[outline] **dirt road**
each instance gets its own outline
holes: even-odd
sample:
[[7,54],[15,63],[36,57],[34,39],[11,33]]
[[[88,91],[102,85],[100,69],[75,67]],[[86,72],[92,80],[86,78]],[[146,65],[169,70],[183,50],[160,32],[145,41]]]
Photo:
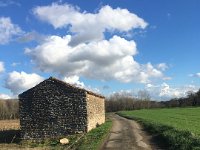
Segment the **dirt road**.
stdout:
[[124,118],[119,116],[115,114],[110,114],[110,116],[109,116],[113,121],[113,126],[111,130],[110,134],[107,140],[104,144],[102,148],[102,150],[153,150],[158,149],[160,148],[156,148],[155,145],[151,142],[151,136],[150,136],[142,130],[141,126],[135,121]]

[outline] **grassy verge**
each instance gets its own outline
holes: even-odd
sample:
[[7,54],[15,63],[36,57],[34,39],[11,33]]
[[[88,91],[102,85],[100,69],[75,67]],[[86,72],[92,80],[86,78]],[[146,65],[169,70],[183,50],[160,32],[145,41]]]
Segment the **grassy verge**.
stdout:
[[112,121],[108,120],[107,122],[102,125],[94,129],[89,132],[76,144],[75,143],[75,148],[79,150],[95,150],[99,149],[102,144],[104,140],[107,136],[112,126]]
[[[70,142],[69,144],[65,145],[60,144],[59,140],[64,137],[61,137],[52,139],[48,139],[38,142],[34,142],[30,140],[19,141],[16,138],[14,142],[12,139],[14,135],[15,137],[16,133],[12,131],[6,131],[6,138],[4,133],[4,135],[2,134],[0,134],[1,139],[2,138],[0,142],[0,149],[2,148],[13,149],[17,148],[19,149],[34,148],[38,149],[61,150],[71,149],[76,150],[95,150],[99,149],[101,145],[111,129],[112,123],[110,120],[108,120],[103,124],[101,125],[87,133],[83,135],[84,134],[79,134],[67,136],[65,137],[68,138]],[[17,131],[17,135],[19,132],[20,131]]]
[[[151,113],[151,109],[150,111],[146,110],[139,110],[138,112],[136,110],[136,114],[134,111],[124,111],[118,112],[119,115],[127,118],[136,120],[137,121],[141,124],[142,124],[145,129],[146,130],[150,133],[157,137],[156,139],[159,139],[158,143],[164,143],[167,148],[167,149],[174,150],[200,150],[200,137],[197,135],[196,135],[188,130],[177,128],[171,124],[165,123],[165,122],[158,119],[154,119],[154,114],[155,112],[157,116],[162,116],[162,110],[157,110],[154,112],[153,113],[151,117],[153,119],[147,118],[145,117],[146,113]],[[142,111],[145,111],[145,115],[140,115],[143,113]],[[163,118],[167,120],[165,121],[168,122],[170,121],[165,118]],[[140,113],[138,113],[140,111],[142,112]]]

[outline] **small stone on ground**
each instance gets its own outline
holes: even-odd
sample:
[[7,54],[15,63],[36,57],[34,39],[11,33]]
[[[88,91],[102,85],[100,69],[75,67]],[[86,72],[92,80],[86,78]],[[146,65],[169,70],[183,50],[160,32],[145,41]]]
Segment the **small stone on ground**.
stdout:
[[64,139],[60,139],[60,143],[64,145],[69,143],[69,140],[66,138],[62,138]]

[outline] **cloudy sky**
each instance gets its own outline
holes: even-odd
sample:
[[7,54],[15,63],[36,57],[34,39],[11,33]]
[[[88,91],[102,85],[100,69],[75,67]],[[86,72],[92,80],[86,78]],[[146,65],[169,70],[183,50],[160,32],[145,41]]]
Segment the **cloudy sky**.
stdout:
[[148,0],[87,0],[83,1],[79,0],[60,0],[56,1],[48,0],[43,1],[41,0],[28,1],[22,0],[0,0],[0,98],[16,97],[19,93],[32,87],[50,76],[54,76],[64,81],[98,92],[107,96],[115,92],[127,91],[135,94],[139,90],[146,90],[150,93],[152,98],[160,100],[183,96],[189,91],[197,91],[200,87],[200,63],[199,59],[200,51],[200,0],[194,0],[177,1],[170,0],[166,1],[158,0],[146,1]]

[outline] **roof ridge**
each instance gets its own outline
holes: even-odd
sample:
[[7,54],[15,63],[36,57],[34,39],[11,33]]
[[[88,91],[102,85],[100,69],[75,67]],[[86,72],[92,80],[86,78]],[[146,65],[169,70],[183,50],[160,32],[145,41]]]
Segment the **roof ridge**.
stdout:
[[64,81],[51,76],[47,79],[45,80],[53,80],[61,83],[76,89],[83,90],[90,94],[94,95],[95,96],[102,97],[100,98],[105,98],[103,95],[96,93],[92,91],[88,90],[84,88],[79,87],[75,85],[68,83]]

